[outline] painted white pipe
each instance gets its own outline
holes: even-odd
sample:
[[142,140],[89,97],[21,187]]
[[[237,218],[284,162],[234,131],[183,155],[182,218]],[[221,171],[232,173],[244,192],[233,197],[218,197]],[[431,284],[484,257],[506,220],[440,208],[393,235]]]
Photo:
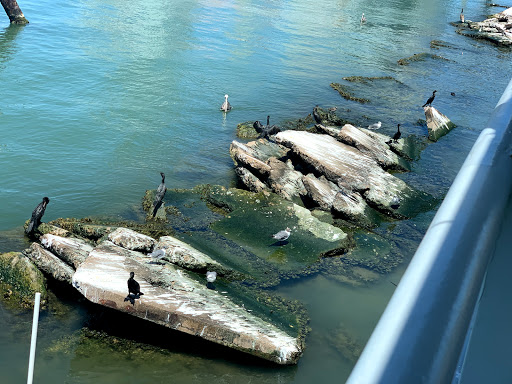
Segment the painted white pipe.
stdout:
[[32,384],[33,380],[34,367],[35,359],[35,354],[37,338],[38,323],[39,319],[40,303],[40,297],[41,295],[38,291],[35,295],[35,300],[33,318],[32,332],[31,341],[30,353],[29,362],[28,373],[27,384]]

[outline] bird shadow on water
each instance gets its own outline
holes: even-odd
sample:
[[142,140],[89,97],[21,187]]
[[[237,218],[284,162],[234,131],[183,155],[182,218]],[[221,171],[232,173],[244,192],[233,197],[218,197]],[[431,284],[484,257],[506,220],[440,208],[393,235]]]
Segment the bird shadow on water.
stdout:
[[287,240],[283,240],[285,241],[277,241],[269,245],[269,247],[278,247],[283,246],[288,244],[290,242]]

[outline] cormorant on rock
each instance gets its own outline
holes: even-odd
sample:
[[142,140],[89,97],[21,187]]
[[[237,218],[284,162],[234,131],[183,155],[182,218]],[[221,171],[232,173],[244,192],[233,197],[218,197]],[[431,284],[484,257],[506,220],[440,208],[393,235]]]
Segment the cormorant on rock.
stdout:
[[399,138],[400,140],[401,135],[400,128],[400,124],[397,124],[397,132],[394,134],[393,139],[396,143],[397,142]]
[[377,123],[374,123],[368,126],[368,129],[373,130],[380,129],[382,124],[379,120]]
[[130,277],[127,282],[129,294],[132,293],[136,296],[139,296],[144,294],[140,291],[140,285],[134,278],[134,272],[130,272]]
[[50,200],[48,197],[43,197],[43,199],[41,203],[39,203],[33,211],[32,214],[30,221],[26,230],[26,234],[32,234],[38,227],[41,223],[41,219],[43,216],[45,212],[46,207]]
[[281,131],[281,128],[275,125],[270,126],[269,121],[270,117],[268,114],[267,119],[267,125],[263,126],[260,121],[253,122],[253,126],[255,129],[259,134],[258,138],[264,138],[269,139],[269,137],[276,134]]
[[225,97],[225,99],[223,103],[220,108],[221,111],[226,112],[227,112],[232,109],[232,108],[229,102],[228,101],[228,96],[227,94],[223,97]]
[[362,23],[366,22],[366,16],[365,18],[364,13],[362,13],[362,16],[360,22]]
[[153,204],[153,211],[152,215],[153,219],[155,217],[158,210],[162,204],[162,202],[166,192],[165,179],[165,174],[161,172],[160,174],[162,178],[162,183],[158,186]]
[[431,106],[431,103],[434,101],[436,90],[434,90],[432,95],[422,107],[424,107],[428,105],[429,106]]
[[463,7],[460,14],[460,19],[461,23],[464,23],[465,19],[465,17],[463,13]]
[[280,243],[287,240],[289,237],[291,233],[291,229],[288,227],[284,230],[281,231],[271,236],[275,239]]
[[322,120],[318,112],[318,110],[319,106],[317,104],[313,109],[313,110],[312,114],[314,119],[317,124],[321,124],[322,122]]

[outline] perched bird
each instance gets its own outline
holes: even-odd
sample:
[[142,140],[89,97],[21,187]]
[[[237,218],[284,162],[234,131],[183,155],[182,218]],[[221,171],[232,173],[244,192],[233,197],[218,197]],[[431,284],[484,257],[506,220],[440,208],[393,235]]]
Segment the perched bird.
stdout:
[[165,174],[161,172],[160,174],[162,178],[161,184],[158,186],[153,204],[153,211],[152,215],[153,219],[155,217],[157,212],[161,205],[167,189],[165,185]]
[[368,129],[373,130],[380,129],[382,124],[379,120],[377,123],[372,124],[368,126]]
[[48,203],[50,201],[48,197],[43,197],[43,199],[41,203],[39,203],[33,211],[32,214],[29,224],[26,230],[26,234],[30,234],[34,232],[38,227],[41,223],[41,219],[43,216]]
[[270,137],[271,136],[276,134],[281,131],[281,128],[275,125],[270,126],[269,122],[270,116],[267,116],[267,121],[265,127],[260,121],[256,121],[252,124],[254,128],[259,134],[258,138],[264,138],[269,139]]
[[208,282],[212,283],[216,280],[217,274],[216,272],[212,271],[207,271],[206,274],[206,278]]
[[281,242],[286,241],[289,237],[291,233],[291,229],[288,227],[284,230],[280,231],[273,235],[271,236],[279,242]]
[[217,273],[213,271],[207,271],[206,273],[207,285],[206,285],[208,289],[215,289],[215,287],[213,283],[215,282],[217,275]]
[[463,24],[465,20],[465,17],[463,13],[463,7],[460,14],[460,20]]
[[398,209],[400,205],[401,201],[398,195],[396,195],[392,198],[391,202],[390,207],[394,209]]
[[400,128],[400,124],[397,124],[397,132],[394,134],[393,139],[396,143],[397,142],[399,138],[400,140],[401,135]]
[[321,124],[322,123],[322,119],[319,114],[318,111],[319,106],[318,105],[314,107],[313,110],[312,114],[314,119],[317,124]]
[[431,103],[434,101],[436,90],[434,90],[432,95],[422,107],[424,107],[428,105],[429,106],[431,106]]
[[232,108],[229,102],[228,101],[228,96],[227,94],[223,97],[225,97],[225,99],[223,103],[220,108],[221,111],[226,112],[227,112],[232,109]]
[[366,22],[366,18],[363,12],[362,15],[360,22],[362,23]]
[[153,260],[157,261],[165,257],[166,253],[165,249],[157,249],[149,254],[149,256],[151,256]]
[[143,294],[140,290],[140,286],[138,282],[134,279],[134,272],[130,272],[130,277],[127,282],[129,295],[132,293],[137,297],[138,296],[143,295]]

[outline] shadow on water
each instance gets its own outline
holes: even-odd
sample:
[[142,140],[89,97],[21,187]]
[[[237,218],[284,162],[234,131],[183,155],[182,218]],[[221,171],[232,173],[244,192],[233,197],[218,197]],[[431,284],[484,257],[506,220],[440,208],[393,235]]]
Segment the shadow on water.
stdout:
[[16,38],[21,31],[25,28],[25,25],[15,24],[9,24],[8,26],[0,30],[0,69],[3,69],[8,61],[12,58],[16,51],[17,47],[16,42]]

